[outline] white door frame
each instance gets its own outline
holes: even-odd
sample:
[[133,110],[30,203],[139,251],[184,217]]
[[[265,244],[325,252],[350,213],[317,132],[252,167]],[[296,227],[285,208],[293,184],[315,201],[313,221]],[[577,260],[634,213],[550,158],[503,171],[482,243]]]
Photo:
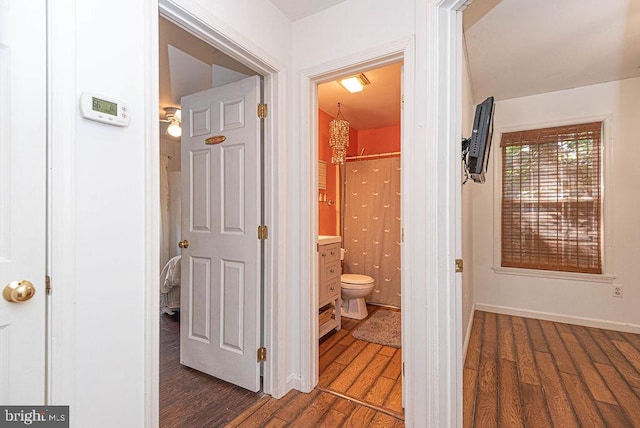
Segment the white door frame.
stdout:
[[[286,376],[285,355],[284,310],[285,284],[278,280],[279,273],[284,271],[284,257],[279,257],[278,231],[280,227],[278,200],[280,155],[274,142],[282,139],[285,127],[283,116],[286,85],[284,67],[276,61],[254,47],[241,46],[235,41],[243,39],[242,35],[230,29],[225,23],[210,15],[203,17],[182,7],[172,0],[158,0],[158,11],[160,15],[207,42],[212,46],[251,68],[264,77],[264,102],[269,105],[269,111],[264,123],[264,208],[265,222],[270,228],[269,238],[265,241],[264,266],[264,312],[263,316],[264,342],[270,355],[263,367],[263,391],[277,398],[285,394],[285,382],[279,382],[280,378]],[[145,342],[146,380],[146,426],[158,426],[159,402],[159,302],[159,270],[157,253],[159,245],[154,237],[145,250],[148,263],[146,285],[148,293],[145,305],[146,323]],[[159,189],[159,166],[152,147],[148,147],[146,164],[148,189]],[[147,202],[147,223],[150,234],[157,234],[159,230],[158,202],[152,197]],[[158,94],[156,89],[151,93],[147,103],[147,115],[153,116],[149,119],[157,129]],[[158,46],[158,32],[156,23],[149,26],[150,49],[157,54]],[[159,69],[157,59],[152,52],[148,75],[157,84]],[[157,143],[151,139],[147,143],[152,145]],[[148,192],[154,196],[158,192]]]
[[[416,135],[412,154],[406,156],[417,162],[409,173],[416,190],[407,192],[413,207],[412,218],[406,219],[418,233],[405,233],[406,260],[413,286],[406,300],[412,305],[411,322],[414,328],[408,342],[410,349],[405,357],[406,364],[405,379],[412,380],[405,389],[408,393],[405,416],[408,426],[416,425],[462,427],[462,346],[461,275],[455,273],[455,259],[461,257],[460,248],[461,236],[459,216],[461,200],[460,158],[461,154],[461,119],[462,11],[472,0],[416,0],[416,51],[427,53],[416,64],[416,93],[425,98],[414,112]],[[426,186],[426,193],[429,197],[425,204],[415,204],[421,186]],[[426,336],[427,340],[415,341],[419,336]]]
[[[311,225],[306,229],[303,225],[302,230],[307,230],[307,241],[301,246],[311,252],[309,257],[302,257],[302,263],[307,262],[309,266],[302,268],[302,272],[309,272],[308,280],[312,287],[301,287],[300,296],[301,317],[300,318],[302,371],[301,376],[301,389],[306,392],[311,391],[318,384],[318,346],[319,336],[317,310],[318,306],[318,295],[313,284],[317,284],[318,272],[318,261],[315,255],[319,220],[318,216],[316,191],[318,184],[318,118],[317,111],[318,107],[317,88],[319,84],[335,80],[346,75],[350,75],[398,62],[403,62],[405,69],[413,70],[413,40],[407,39],[371,51],[325,63],[320,66],[303,70],[300,77],[303,109],[312,112],[302,117],[301,130],[309,129],[309,144],[303,144],[301,152],[303,159],[301,164],[309,163],[310,178],[305,182],[309,183],[305,197],[301,199],[307,202],[310,212]],[[409,138],[408,132],[411,128],[407,121],[412,119],[404,115],[401,146],[405,147]],[[412,79],[413,73],[404,71],[403,92]],[[401,110],[402,114],[407,110]]]
[[[302,229],[309,231],[301,236],[301,271],[310,273],[303,283],[315,284],[317,269],[314,254],[318,221],[314,195],[317,184],[317,115],[314,109],[317,104],[317,84],[351,72],[400,60],[404,61],[403,91],[404,97],[402,148],[402,212],[404,237],[402,262],[403,282],[402,306],[403,310],[402,331],[403,345],[405,422],[407,426],[462,426],[462,354],[461,277],[455,273],[455,259],[460,256],[460,196],[462,12],[469,0],[415,0],[415,39],[401,41],[300,71],[301,111],[311,112],[301,117],[300,130],[309,130],[302,141],[299,161],[309,173],[300,180],[309,184],[300,200],[308,202],[301,207]],[[300,297],[300,324],[301,390],[310,391],[317,383],[318,360],[317,297],[310,287],[302,287]],[[415,52],[427,52],[416,57]]]

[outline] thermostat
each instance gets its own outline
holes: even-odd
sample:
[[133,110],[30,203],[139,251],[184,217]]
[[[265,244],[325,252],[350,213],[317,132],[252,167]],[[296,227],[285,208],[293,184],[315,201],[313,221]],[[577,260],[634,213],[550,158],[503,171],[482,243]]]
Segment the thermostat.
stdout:
[[130,113],[129,107],[121,101],[105,96],[85,92],[81,94],[80,104],[80,108],[82,116],[87,119],[112,125],[125,127],[129,125]]

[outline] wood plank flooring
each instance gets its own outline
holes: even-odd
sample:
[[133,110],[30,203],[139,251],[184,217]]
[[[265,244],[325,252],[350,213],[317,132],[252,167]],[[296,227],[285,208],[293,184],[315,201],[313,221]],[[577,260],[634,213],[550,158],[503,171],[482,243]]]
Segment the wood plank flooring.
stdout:
[[[326,336],[322,339],[319,348],[319,378],[318,389],[338,394],[358,401],[364,404],[380,410],[400,419],[404,418],[402,403],[402,358],[401,349],[363,341],[355,339],[351,333],[367,320],[343,319],[341,330]],[[369,318],[379,309],[394,310],[373,305],[368,305]]]
[[491,313],[476,310],[463,373],[463,419],[465,427],[503,426],[508,427],[640,427],[640,335]]
[[297,428],[324,427],[328,428],[341,427],[349,428],[380,427],[397,428],[404,427],[403,421],[388,414],[359,404],[355,402],[315,388],[311,393],[308,394],[293,390],[279,400],[266,396],[258,403],[237,418],[226,426],[243,428],[256,427],[286,427]]
[[[227,426],[244,428],[253,427],[345,427],[349,428],[378,427],[400,428],[404,426],[401,391],[401,349],[357,340],[351,335],[352,331],[362,324],[365,320],[360,321],[343,318],[342,329],[325,336],[321,341],[319,348],[320,379],[318,387],[308,394],[292,391],[278,400],[266,396]],[[369,317],[381,308],[377,306],[369,306]]]
[[173,315],[162,314],[160,322],[160,361],[159,365],[160,373],[160,427],[164,428],[183,427],[221,427],[231,421],[260,400],[264,394],[254,393],[205,374],[181,365],[179,361],[179,314]]

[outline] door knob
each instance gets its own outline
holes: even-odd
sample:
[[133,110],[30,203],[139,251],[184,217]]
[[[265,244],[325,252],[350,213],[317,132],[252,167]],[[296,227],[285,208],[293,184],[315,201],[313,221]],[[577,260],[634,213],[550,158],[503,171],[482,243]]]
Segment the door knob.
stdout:
[[14,281],[4,287],[3,296],[6,301],[14,303],[18,303],[26,301],[30,299],[35,293],[35,288],[31,282],[26,280],[22,280],[18,281]]
[[179,248],[185,249],[189,247],[189,241],[187,240],[183,240],[178,243]]

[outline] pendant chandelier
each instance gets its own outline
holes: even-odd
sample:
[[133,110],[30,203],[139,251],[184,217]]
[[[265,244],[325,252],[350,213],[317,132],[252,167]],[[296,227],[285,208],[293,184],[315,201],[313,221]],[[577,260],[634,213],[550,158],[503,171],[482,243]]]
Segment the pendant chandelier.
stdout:
[[349,122],[344,119],[340,110],[341,104],[337,103],[338,109],[336,119],[330,122],[330,137],[329,142],[332,152],[331,163],[336,164],[344,164],[349,142]]

